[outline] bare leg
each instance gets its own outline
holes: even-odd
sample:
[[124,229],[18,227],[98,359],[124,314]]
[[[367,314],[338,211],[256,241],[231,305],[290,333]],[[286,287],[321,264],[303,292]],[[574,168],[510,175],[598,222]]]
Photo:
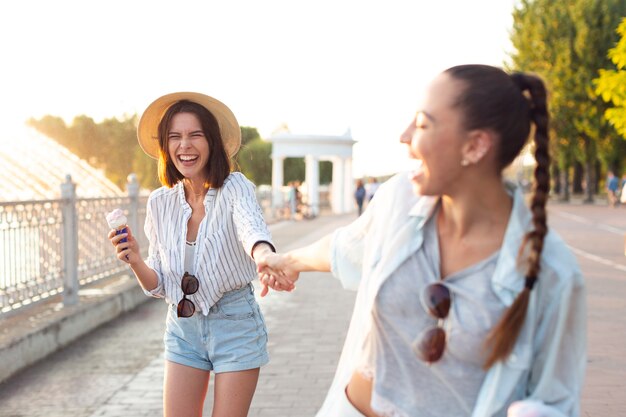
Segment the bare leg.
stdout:
[[212,417],[246,417],[255,391],[259,375],[259,368],[249,370],[236,372],[226,372],[215,375],[215,393]]
[[203,404],[207,392],[209,380],[210,372],[174,363],[166,360],[165,368],[164,387],[164,417],[202,417]]

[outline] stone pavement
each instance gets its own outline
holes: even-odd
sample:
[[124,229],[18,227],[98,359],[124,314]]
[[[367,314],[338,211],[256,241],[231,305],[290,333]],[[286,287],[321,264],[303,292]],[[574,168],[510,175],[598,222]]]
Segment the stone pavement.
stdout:
[[[163,366],[162,345],[165,305],[161,300],[149,300],[136,309],[107,324],[0,385],[0,417],[40,417],[75,416],[80,417],[161,416]],[[302,276],[294,294],[273,293],[259,301],[266,318],[269,334],[270,364],[263,368],[249,416],[312,417],[321,403],[333,376],[354,300],[354,294],[343,290],[329,274],[309,273]],[[626,416],[626,278],[626,258],[623,253],[626,230],[626,208],[612,209],[604,206],[551,203],[549,213],[550,225],[561,235],[576,254],[585,275],[588,291],[588,313],[589,357],[587,375],[582,397],[582,416],[609,417]],[[301,246],[352,220],[355,216],[328,216],[309,221],[278,223],[270,227],[280,250]],[[208,394],[204,415],[210,415],[212,393]]]
[[[161,300],[148,299],[141,306],[106,324],[56,353],[0,384],[0,416],[25,417],[157,416],[162,414],[163,347],[162,340],[167,305]],[[338,282],[328,274],[302,274],[294,293],[273,293],[262,299],[258,298],[268,326],[270,363],[262,369],[257,391],[253,400],[249,416],[312,416],[319,406],[332,379],[343,341],[353,304],[354,293],[342,290]],[[354,219],[354,215],[341,216],[324,216],[308,221],[275,223],[270,229],[279,250],[284,251],[309,243]],[[210,415],[212,394],[211,390],[205,404],[205,415]]]
[[588,363],[584,389],[582,395],[582,410],[581,415],[589,417],[618,417],[626,416],[626,257],[624,253],[624,246],[626,235],[626,207],[611,208],[602,205],[552,204],[549,211],[549,223],[565,240],[576,255],[584,275],[587,289],[588,326]]

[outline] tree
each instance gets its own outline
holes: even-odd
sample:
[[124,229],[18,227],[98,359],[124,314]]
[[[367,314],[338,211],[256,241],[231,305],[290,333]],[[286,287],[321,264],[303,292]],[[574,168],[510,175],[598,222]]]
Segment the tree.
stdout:
[[85,115],[81,115],[74,118],[68,133],[70,142],[69,147],[72,151],[90,163],[90,164],[99,168],[104,168],[103,160],[104,156],[102,153],[104,142],[101,135],[101,131],[92,118]]
[[[102,146],[106,146],[107,151],[105,156],[100,150],[99,157],[104,159],[103,163],[106,175],[114,182],[123,189],[127,181],[128,174],[132,172],[136,173],[139,183],[142,187],[151,189],[159,185],[156,173],[156,165],[155,161],[143,153],[137,145],[136,132],[137,116],[133,115],[120,120],[116,118],[108,118],[97,125]],[[144,161],[143,165],[140,161]]]
[[261,137],[257,129],[257,128],[245,126],[241,126],[240,128],[242,137],[242,147],[244,147],[254,140],[261,139]]
[[136,133],[137,115],[132,115],[120,120],[116,118],[106,119],[100,123],[95,123],[93,119],[84,115],[75,117],[72,123],[68,128],[60,117],[46,115],[39,120],[31,119],[27,122],[35,128],[58,142],[82,159],[99,168],[103,169],[107,177],[124,190],[127,180],[127,176],[132,172],[136,173],[142,187],[151,189],[159,186],[156,169],[157,165],[154,160],[144,154],[136,144]]
[[592,201],[595,182],[595,163],[598,158],[607,160],[615,138],[607,123],[598,116],[605,111],[605,105],[597,96],[593,88],[593,81],[599,68],[606,68],[610,63],[606,57],[606,51],[610,48],[616,37],[611,28],[615,27],[620,16],[626,12],[626,0],[576,0],[562,3],[549,0],[523,0],[513,14],[514,22],[511,39],[516,51],[512,56],[513,69],[538,73],[546,82],[550,91],[549,102],[553,138],[552,151],[561,175],[563,197],[567,198],[569,172],[575,160],[583,162],[585,169],[587,201]]
[[[618,69],[600,69],[598,78],[593,81],[596,87],[596,93],[600,95],[605,102],[611,103],[613,107],[609,108],[605,111],[604,116],[623,138],[626,138],[626,18],[624,18],[617,28],[617,32],[620,38],[616,46],[609,50],[608,56]],[[609,168],[619,172],[624,165],[626,156],[626,143],[622,141],[618,144],[614,145],[620,149],[614,151],[617,157],[610,163]]]
[[63,142],[61,138],[67,138],[67,127],[63,119],[57,116],[46,115],[39,119],[30,118],[27,122],[27,124],[49,137],[54,139],[61,144],[67,147],[67,141]]
[[247,145],[243,145],[236,158],[236,162],[241,172],[255,184],[271,184],[272,167],[271,152],[272,147],[271,143],[264,141],[259,136],[247,142]]

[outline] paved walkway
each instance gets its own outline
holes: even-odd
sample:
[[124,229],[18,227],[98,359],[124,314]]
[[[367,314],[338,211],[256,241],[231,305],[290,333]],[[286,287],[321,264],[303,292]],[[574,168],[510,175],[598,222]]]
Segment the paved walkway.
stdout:
[[[161,300],[150,300],[121,318],[109,323],[0,385],[0,416],[39,417],[73,416],[78,417],[161,416],[163,366],[162,345],[165,305]],[[266,318],[270,336],[269,346],[271,362],[263,369],[249,416],[311,417],[319,407],[332,378],[351,312],[355,294],[343,290],[329,274],[310,273],[302,276],[293,294],[273,293],[259,301]],[[597,417],[626,416],[626,262],[623,251],[626,228],[626,208],[613,209],[600,206],[552,204],[550,208],[550,223],[565,239],[577,255],[587,280],[589,316],[589,363],[582,403],[582,415]],[[280,251],[303,245],[352,220],[353,216],[328,216],[309,221],[279,223],[271,227]],[[208,394],[204,415],[210,415],[212,393]]]
[[619,417],[626,416],[626,257],[624,253],[624,247],[626,235],[626,207],[611,208],[599,205],[552,204],[549,213],[550,224],[558,231],[575,253],[585,276],[587,289],[588,319],[588,361],[586,379],[582,397],[582,415],[590,417]]
[[[0,385],[0,416],[23,417],[89,417],[104,416],[108,417],[157,416],[162,414],[163,346],[162,341],[166,310],[163,300],[149,300],[145,303],[122,317],[107,324]],[[253,400],[250,416],[312,416],[321,403],[333,376],[352,309],[354,293],[342,290],[338,282],[328,274],[303,274],[294,293],[272,293],[259,301],[267,322],[269,338],[270,363],[262,369],[257,391]],[[278,249],[283,251],[309,243],[354,219],[354,215],[344,216],[325,216],[309,221],[276,223],[270,227]],[[210,416],[212,390],[207,397],[204,415]]]

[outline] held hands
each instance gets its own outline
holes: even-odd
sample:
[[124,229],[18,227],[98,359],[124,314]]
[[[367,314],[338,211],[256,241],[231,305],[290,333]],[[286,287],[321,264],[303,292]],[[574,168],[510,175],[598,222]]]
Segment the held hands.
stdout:
[[[141,260],[141,257],[138,243],[131,232],[130,227],[126,226],[127,233],[122,233],[116,236],[116,232],[113,228],[109,231],[108,237],[112,244],[116,249],[117,258],[131,265],[136,263]],[[126,237],[127,242],[122,242],[120,241]]]
[[261,298],[268,294],[270,288],[276,291],[293,291],[295,288],[295,282],[299,277],[299,271],[297,268],[297,263],[287,254],[282,254],[270,253],[258,259],[257,264],[257,270],[260,281],[262,285]]

